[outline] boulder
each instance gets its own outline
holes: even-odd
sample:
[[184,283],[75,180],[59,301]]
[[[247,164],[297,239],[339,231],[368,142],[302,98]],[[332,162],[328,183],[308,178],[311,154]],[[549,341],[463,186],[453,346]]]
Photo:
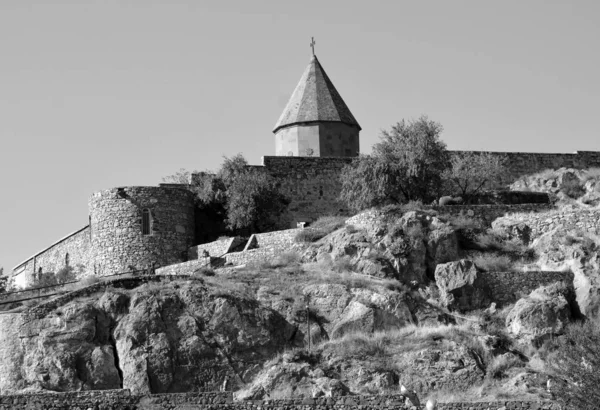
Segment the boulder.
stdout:
[[492,227],[494,231],[500,233],[505,238],[509,240],[515,239],[519,241],[525,245],[529,245],[531,238],[531,227],[524,223],[524,222],[512,220],[507,218],[498,218],[492,222]]
[[373,307],[369,307],[357,301],[352,301],[347,307],[340,319],[336,321],[331,334],[333,338],[340,338],[346,334],[357,333],[369,334],[378,331],[384,331],[398,329],[405,325],[405,322],[388,311]]
[[556,283],[548,286],[541,287],[533,291],[527,297],[520,299],[510,311],[506,318],[506,326],[509,333],[523,342],[538,345],[542,343],[546,338],[561,334],[564,330],[565,326],[571,321],[572,317],[569,299],[572,299],[572,293],[568,286],[561,283]]
[[544,234],[534,241],[532,246],[539,255],[538,265],[546,270],[570,270],[573,274],[573,286],[575,290],[577,304],[579,311],[589,319],[600,320],[600,245],[594,237],[581,232],[570,232],[566,236],[564,231],[557,228]]
[[437,265],[435,272],[435,280],[438,287],[443,305],[452,310],[466,311],[481,308],[488,305],[491,301],[490,292],[489,288],[479,276],[475,264],[469,260],[464,259],[457,261]]
[[[407,212],[395,220],[385,219],[383,215],[369,211],[364,216],[369,216],[370,226],[364,226],[360,231],[344,229],[334,232],[308,248],[301,257],[304,262],[329,261],[334,264],[345,257],[353,270],[366,275],[400,280],[405,283],[415,282],[424,283],[433,277],[436,265],[442,263],[458,259],[459,250],[458,239],[451,225],[441,220],[430,212],[420,211]],[[362,213],[350,219],[360,222]]]

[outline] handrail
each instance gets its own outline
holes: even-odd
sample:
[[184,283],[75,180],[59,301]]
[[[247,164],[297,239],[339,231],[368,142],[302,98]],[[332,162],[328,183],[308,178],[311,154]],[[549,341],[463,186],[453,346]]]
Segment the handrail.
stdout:
[[[27,289],[17,291],[2,293],[0,295],[0,299],[4,299],[4,296],[27,292],[32,292],[59,287],[63,287],[67,285],[81,282],[83,280],[72,281],[66,282],[59,284]],[[0,301],[0,306],[12,303],[15,303],[30,300],[42,298],[46,298],[62,294],[67,292],[67,291],[50,294],[40,295],[32,297],[22,299],[8,300],[4,300]],[[101,279],[118,276],[121,276],[129,274],[133,274],[141,272],[146,272],[149,270],[133,270],[131,271],[121,272],[114,274],[98,277]]]

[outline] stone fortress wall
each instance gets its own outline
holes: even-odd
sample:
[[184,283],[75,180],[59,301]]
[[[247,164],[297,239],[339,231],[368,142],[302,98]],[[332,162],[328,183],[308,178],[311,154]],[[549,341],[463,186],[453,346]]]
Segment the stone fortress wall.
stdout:
[[[104,275],[139,269],[169,265],[187,260],[188,249],[193,245],[195,232],[194,211],[194,194],[185,188],[160,187],[134,187],[114,188],[93,194],[89,202],[94,269],[94,273]],[[148,219],[149,225],[147,234],[143,232],[144,211],[149,214]]]
[[493,300],[499,307],[503,307],[510,303],[514,303],[524,296],[526,296],[539,287],[549,285],[556,282],[564,282],[572,288],[574,275],[569,271],[534,271],[516,272],[512,271],[510,272],[479,272],[477,276],[482,278],[485,284],[489,286]]
[[15,277],[15,286],[20,287],[26,287],[33,283],[35,275],[46,272],[51,272],[55,273],[65,267],[70,266],[74,268],[76,272],[88,273],[88,267],[91,254],[91,248],[90,227],[88,225],[68,235],[16,266],[13,270]]
[[[145,269],[152,263],[163,266],[187,260],[189,246],[194,245],[194,216],[193,195],[175,185],[164,185],[157,187],[138,187],[116,188],[94,194],[90,200],[91,225],[61,240],[12,269],[15,280],[21,287],[31,282],[34,273],[41,267],[43,272],[56,270],[65,265],[67,252],[70,266],[82,265],[83,272],[105,275],[133,269]],[[353,161],[351,157],[306,157],[264,156],[262,166],[258,167],[274,177],[291,203],[282,218],[282,226],[295,228],[298,222],[311,222],[324,215],[349,215],[349,209],[338,200],[341,187],[339,176],[342,168]],[[563,167],[587,168],[600,167],[600,152],[582,151],[571,154],[503,152],[489,152],[503,158],[509,171],[502,183],[506,184],[523,175]],[[500,205],[479,206],[468,209],[460,207],[445,207],[449,213],[461,212],[474,215],[489,222],[507,212],[539,212],[549,209],[548,205],[537,204],[513,205],[510,209]],[[147,236],[141,235],[141,213],[145,206],[152,213],[152,234]],[[590,230],[598,233],[598,225],[593,214],[584,225]],[[543,218],[537,223],[533,217],[534,230],[543,231],[548,224]],[[253,260],[265,253],[264,249],[253,252]],[[466,151],[450,151],[454,155],[461,155]]]
[[[346,157],[308,157],[264,156],[263,161],[263,169],[279,181],[285,195],[291,199],[285,218],[287,227],[295,227],[297,222],[308,222],[316,220],[319,216],[328,215],[346,215],[350,210],[338,199],[341,188],[339,177],[342,168],[346,165],[351,163],[352,158]],[[474,153],[489,154],[502,158],[508,171],[500,183],[499,187],[511,183],[521,176],[535,173],[548,169],[557,169],[562,167],[585,168],[600,167],[600,151],[581,151],[570,154],[551,153],[495,152],[475,151]],[[451,155],[464,155],[467,151],[450,151]]]
[[277,180],[284,194],[291,201],[283,218],[283,225],[289,227],[296,227],[297,222],[308,222],[313,221],[324,215],[344,215],[350,213],[347,207],[338,200],[341,187],[339,178],[342,168],[352,162],[352,158],[346,157],[304,157],[264,156],[263,161],[263,168],[266,172]]
[[[40,410],[65,410],[74,408],[104,410],[127,409],[131,410],[156,409],[190,410],[194,409],[213,410],[254,410],[258,409],[271,410],[371,410],[390,409],[407,410],[412,408],[404,403],[404,395],[363,396],[345,396],[328,398],[233,401],[231,392],[184,393],[172,394],[138,395],[131,394],[129,390],[118,390],[73,392],[65,393],[35,393],[23,395],[14,395],[0,396],[0,410],[34,408]],[[560,405],[547,401],[529,402],[517,401],[501,401],[503,402],[449,403],[438,403],[436,410],[560,410]]]
[[556,210],[544,213],[515,213],[505,216],[503,220],[511,221],[516,223],[523,222],[531,228],[531,238],[532,240],[552,230],[559,228],[566,232],[573,232],[578,231],[587,232],[596,235],[600,235],[600,211],[597,209],[564,209],[560,210]]
[[[104,276],[126,271],[146,269],[154,263],[155,267],[181,262],[188,259],[188,250],[194,242],[195,230],[193,194],[180,186],[169,185],[154,187],[127,187],[110,189],[93,194],[89,202],[90,218],[89,225],[65,237],[13,268],[13,278],[15,286],[21,288],[30,285],[36,274],[50,272],[55,273],[69,264],[80,275],[94,274]],[[148,235],[142,235],[142,212],[148,210],[150,227]]]

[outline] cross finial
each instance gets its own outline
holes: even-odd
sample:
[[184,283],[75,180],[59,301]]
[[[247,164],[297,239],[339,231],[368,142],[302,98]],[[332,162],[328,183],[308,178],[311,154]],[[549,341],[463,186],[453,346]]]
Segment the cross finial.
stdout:
[[312,52],[313,56],[315,55],[314,48],[314,47],[316,43],[313,36],[312,38],[311,36],[311,41],[310,45],[312,49]]

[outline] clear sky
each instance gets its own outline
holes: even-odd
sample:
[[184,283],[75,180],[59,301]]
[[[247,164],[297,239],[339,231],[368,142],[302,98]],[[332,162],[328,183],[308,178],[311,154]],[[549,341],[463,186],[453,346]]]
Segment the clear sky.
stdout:
[[87,222],[87,199],[92,192],[117,186],[154,185],[180,168],[204,170],[218,168],[223,155],[230,156],[240,152],[252,163],[259,164],[262,155],[274,155],[273,127],[310,58],[310,37],[315,36],[318,58],[362,127],[361,151],[368,154],[380,131],[403,119],[425,114],[444,125],[443,138],[451,149],[558,152],[600,149],[598,123],[600,104],[600,1],[507,0],[371,1],[149,0],[0,0],[0,265],[8,269]]

